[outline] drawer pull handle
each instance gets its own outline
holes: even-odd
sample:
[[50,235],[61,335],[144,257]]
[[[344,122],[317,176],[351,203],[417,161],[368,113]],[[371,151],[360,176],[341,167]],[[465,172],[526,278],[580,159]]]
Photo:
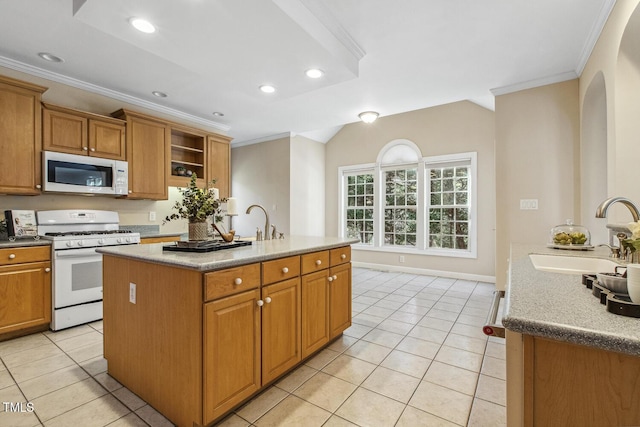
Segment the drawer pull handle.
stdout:
[[242,284],[242,280],[241,278],[237,278],[234,280],[234,284],[236,285],[240,285]]
[[340,258],[343,260],[346,259],[347,255],[346,257],[346,254],[341,254]]
[[89,149],[86,147],[81,148],[84,150],[82,151],[86,151]]
[[332,276],[329,276],[328,279],[329,282],[332,282],[334,280]]
[[12,254],[9,255],[9,259],[15,259],[16,257],[16,255],[12,253]]
[[260,308],[261,307],[264,305],[264,301],[260,300],[257,300],[257,304]]
[[285,268],[282,268],[282,272],[285,274],[289,272],[289,269],[287,267],[283,267]]
[[44,271],[48,273],[49,272],[51,271],[51,268],[45,268],[45,270]]
[[332,279],[333,277],[333,280],[337,280],[338,276],[337,278],[337,275],[333,275]]
[[272,299],[270,297],[266,297],[264,301],[266,302],[264,303],[271,303]]
[[322,264],[322,261],[320,260],[316,260],[315,263],[318,267],[319,266]]
[[41,189],[41,185],[39,184],[37,184],[36,187],[37,189]]
[[91,152],[95,152],[95,148],[91,148],[90,150]]

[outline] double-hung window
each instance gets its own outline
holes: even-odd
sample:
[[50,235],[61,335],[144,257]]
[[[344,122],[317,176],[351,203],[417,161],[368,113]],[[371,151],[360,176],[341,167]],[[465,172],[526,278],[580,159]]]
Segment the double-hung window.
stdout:
[[476,152],[429,157],[422,157],[418,148],[411,141],[399,140],[390,142],[381,152],[375,164],[347,166],[339,168],[340,190],[340,235],[360,239],[356,247],[361,249],[461,257],[476,257],[477,215]]

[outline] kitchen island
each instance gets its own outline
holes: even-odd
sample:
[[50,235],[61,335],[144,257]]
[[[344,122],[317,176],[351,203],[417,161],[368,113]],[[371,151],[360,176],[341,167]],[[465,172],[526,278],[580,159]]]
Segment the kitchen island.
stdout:
[[572,251],[551,249],[538,245],[513,244],[511,249],[509,278],[503,322],[507,332],[507,423],[511,426],[549,425],[578,426],[640,425],[640,319],[610,313],[581,281],[581,274],[561,274],[536,270],[530,258],[529,254],[543,254],[585,257],[608,258],[608,249],[599,248],[594,251]]
[[355,240],[327,237],[291,237],[285,239],[254,242],[249,246],[205,253],[168,252],[159,244],[122,246],[98,249],[103,255],[104,316],[104,355],[107,360],[109,374],[143,399],[177,425],[186,426],[212,424],[332,342],[351,324],[351,245]]

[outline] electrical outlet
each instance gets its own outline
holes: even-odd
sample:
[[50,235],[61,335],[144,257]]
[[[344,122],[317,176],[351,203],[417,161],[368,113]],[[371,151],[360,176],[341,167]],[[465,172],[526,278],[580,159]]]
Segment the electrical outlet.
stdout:
[[149,221],[156,221],[156,212],[154,211],[150,211],[149,214]]
[[520,209],[523,210],[537,210],[538,208],[538,199],[521,199],[520,202]]
[[136,284],[134,283],[130,283],[129,302],[135,304],[136,304]]
[[405,257],[401,255],[399,257],[399,261],[400,263],[404,263],[405,261]]

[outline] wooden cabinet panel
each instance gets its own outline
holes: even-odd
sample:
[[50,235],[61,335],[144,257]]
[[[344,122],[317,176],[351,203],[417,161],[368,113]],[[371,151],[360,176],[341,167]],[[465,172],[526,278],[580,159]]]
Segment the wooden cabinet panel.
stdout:
[[51,247],[47,245],[45,246],[23,247],[8,248],[0,249],[0,266],[5,265],[10,265],[42,261],[50,261],[51,257]]
[[295,277],[300,276],[300,256],[295,256],[291,257],[283,258],[265,262],[262,263],[262,271],[263,285],[266,285]]
[[41,325],[48,325],[51,320],[51,262],[37,262],[0,267],[0,334],[12,332]]
[[334,266],[346,263],[351,262],[351,249],[350,245],[345,247],[338,248],[330,250],[330,266]]
[[329,251],[321,251],[308,254],[301,255],[301,272],[303,275],[329,268]]
[[166,243],[171,242],[179,241],[181,240],[180,236],[163,236],[161,237],[145,237],[140,239],[140,244]]
[[261,386],[260,368],[261,328],[261,313],[257,303],[260,291],[256,289],[205,304],[204,309],[204,419],[206,424],[227,412],[257,391]]
[[262,288],[262,299],[264,303],[262,310],[262,381],[263,385],[273,380],[297,364],[301,360],[300,315],[300,280],[298,277]]
[[168,188],[167,177],[168,173],[170,140],[169,126],[164,122],[153,120],[153,118],[123,110],[119,110],[111,115],[126,119],[127,158],[129,170],[129,198],[137,199],[168,200]]
[[0,77],[0,147],[2,148],[0,158],[0,194],[40,195],[41,181],[41,95],[47,88],[4,77]]
[[88,154],[88,120],[84,117],[61,111],[52,110],[45,105],[43,112],[43,146],[44,150],[62,152],[81,155]]
[[220,198],[226,198],[231,196],[231,176],[230,157],[231,153],[230,144],[230,139],[220,135],[209,135],[207,149],[207,170],[206,177],[207,181],[216,180],[215,186],[220,190]]
[[209,301],[218,298],[256,288],[260,286],[260,264],[256,263],[235,268],[231,268],[217,271],[205,274],[205,301]]
[[351,325],[352,309],[351,305],[352,301],[351,280],[351,263],[331,268],[330,273],[331,278],[330,285],[330,338],[336,337]]
[[125,160],[126,156],[125,133],[126,129],[124,124],[107,122],[101,120],[89,119],[89,155],[118,160]]
[[302,307],[302,357],[305,358],[319,349],[329,341],[330,337],[329,312],[330,312],[329,287],[329,272],[327,268],[325,270],[309,274],[302,277],[301,287]]

